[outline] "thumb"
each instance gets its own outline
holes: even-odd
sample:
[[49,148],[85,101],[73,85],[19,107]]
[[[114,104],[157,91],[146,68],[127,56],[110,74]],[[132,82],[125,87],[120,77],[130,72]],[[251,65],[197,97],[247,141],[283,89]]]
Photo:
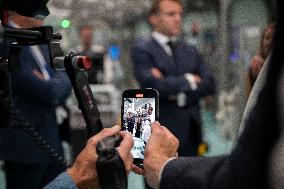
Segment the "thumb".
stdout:
[[157,121],[156,121],[152,123],[151,126],[151,132],[154,133],[162,131],[161,124]]

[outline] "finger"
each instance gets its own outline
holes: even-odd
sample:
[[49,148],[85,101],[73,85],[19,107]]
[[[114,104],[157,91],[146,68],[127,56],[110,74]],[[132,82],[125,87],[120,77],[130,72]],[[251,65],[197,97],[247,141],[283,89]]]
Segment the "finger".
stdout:
[[164,126],[161,126],[161,128],[164,132],[168,133],[172,133]]
[[132,163],[131,169],[133,172],[139,175],[144,175],[144,170],[140,168],[133,164]]
[[115,125],[115,126],[108,128],[103,129],[101,132],[99,132],[97,136],[99,137],[103,137],[104,138],[110,136],[112,136],[118,134],[121,129],[122,128],[118,125]]
[[178,157],[178,152],[176,152],[175,157]]
[[169,139],[175,143],[175,144],[179,145],[179,141],[166,127],[162,126],[161,127],[162,129],[168,138]]
[[118,134],[121,128],[120,126],[116,125],[110,128],[106,128],[101,131],[96,135],[89,139],[89,143],[90,142],[93,144],[97,144],[98,142],[99,141],[106,137],[111,136]]
[[118,148],[117,149],[123,154],[129,153],[132,148],[134,144],[134,142],[131,134],[127,132],[123,131],[118,134],[121,136],[122,140]]
[[125,159],[125,164],[128,175],[129,174],[131,170],[133,162],[133,157],[131,153],[129,153],[129,154],[126,160]]
[[151,126],[151,131],[152,133],[161,132],[162,131],[160,123],[157,121],[156,121],[152,123]]
[[166,134],[166,136],[170,137],[174,137],[175,139],[175,136],[168,130],[169,129],[164,126],[161,126],[161,130]]
[[36,70],[33,70],[33,72],[34,76],[35,76],[40,79],[43,80],[44,78],[43,74]]
[[129,159],[129,163],[130,161],[132,166],[134,159],[132,153],[129,153],[129,158],[128,156]]

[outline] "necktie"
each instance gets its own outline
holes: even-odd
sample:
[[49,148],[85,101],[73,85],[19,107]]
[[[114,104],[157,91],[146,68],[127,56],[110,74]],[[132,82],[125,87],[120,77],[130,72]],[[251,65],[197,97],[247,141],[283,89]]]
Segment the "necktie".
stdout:
[[176,59],[175,50],[175,45],[172,41],[168,41],[167,44],[169,47],[171,49],[174,62],[176,63]]

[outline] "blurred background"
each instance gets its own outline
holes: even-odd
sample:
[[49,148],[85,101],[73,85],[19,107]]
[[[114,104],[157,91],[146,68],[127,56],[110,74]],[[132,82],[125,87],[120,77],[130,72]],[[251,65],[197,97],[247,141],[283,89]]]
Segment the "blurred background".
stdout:
[[[207,66],[213,74],[217,84],[217,93],[212,98],[202,100],[203,135],[208,145],[208,150],[203,154],[209,156],[229,153],[233,146],[247,98],[245,83],[245,78],[251,58],[258,52],[262,30],[271,18],[274,0],[184,0],[184,14],[182,38],[198,48],[205,60]],[[99,71],[91,86],[100,109],[103,123],[108,127],[120,122],[120,114],[121,92],[126,89],[139,87],[133,76],[132,69],[133,64],[130,57],[130,52],[135,40],[146,37],[151,36],[151,29],[147,21],[147,16],[152,0],[50,0],[48,6],[50,13],[46,20],[46,25],[52,25],[55,31],[62,34],[61,46],[65,52],[72,51],[78,52],[82,51],[82,41],[80,37],[81,30],[86,26],[91,26],[91,42],[94,53],[93,57]],[[72,95],[67,102],[70,110],[69,122],[70,130],[70,141],[64,145],[70,163],[82,148],[86,139],[86,133],[84,122],[81,114],[77,107],[76,99]],[[129,188],[144,188],[143,178],[131,173],[129,180]],[[2,178],[4,173],[0,173],[0,189],[5,188],[5,182]]]

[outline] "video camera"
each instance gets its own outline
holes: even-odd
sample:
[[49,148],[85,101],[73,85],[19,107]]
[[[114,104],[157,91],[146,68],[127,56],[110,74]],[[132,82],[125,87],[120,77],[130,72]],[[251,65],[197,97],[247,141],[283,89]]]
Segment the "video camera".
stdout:
[[[9,126],[14,119],[19,119],[20,125],[45,152],[54,160],[60,164],[65,164],[63,158],[56,153],[38,133],[34,127],[24,120],[13,108],[11,93],[10,79],[9,70],[17,69],[20,52],[22,47],[27,45],[48,44],[50,52],[50,65],[52,69],[64,69],[69,77],[81,111],[85,120],[89,138],[104,128],[100,118],[100,114],[88,82],[88,77],[86,71],[91,68],[91,60],[85,56],[77,55],[71,52],[64,55],[60,47],[59,40],[63,37],[58,33],[53,33],[53,28],[49,26],[25,29],[8,28],[0,25],[0,49],[0,125]],[[127,189],[127,176],[124,164],[118,153],[115,149],[120,143],[120,137],[108,137],[100,141],[97,147],[97,152],[99,157],[97,163],[97,170],[100,183],[103,189]],[[5,25],[5,10],[13,10],[22,15],[27,16],[41,18],[46,16],[50,13],[46,7],[47,0],[5,0],[0,2],[1,18],[1,24]]]

